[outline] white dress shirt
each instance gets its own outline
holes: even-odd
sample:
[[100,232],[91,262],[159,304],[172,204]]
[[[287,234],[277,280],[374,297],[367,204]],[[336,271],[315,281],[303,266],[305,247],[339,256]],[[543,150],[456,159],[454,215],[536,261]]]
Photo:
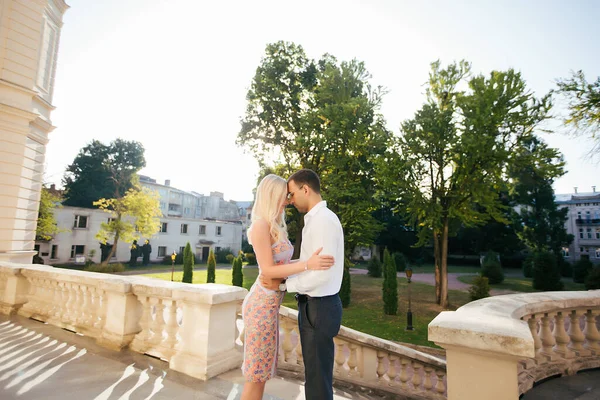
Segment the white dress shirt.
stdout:
[[338,216],[329,209],[325,201],[321,201],[312,208],[304,217],[304,227],[302,231],[302,241],[300,257],[300,261],[307,261],[318,248],[323,247],[320,255],[333,255],[335,264],[328,270],[309,270],[289,277],[286,282],[287,291],[308,295],[312,297],[322,297],[337,294],[340,290],[343,276],[344,260],[344,243],[343,230]]

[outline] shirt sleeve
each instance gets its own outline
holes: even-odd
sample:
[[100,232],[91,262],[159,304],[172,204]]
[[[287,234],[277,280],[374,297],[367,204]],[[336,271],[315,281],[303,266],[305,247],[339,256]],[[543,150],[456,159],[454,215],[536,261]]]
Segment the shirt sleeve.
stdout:
[[324,285],[332,279],[339,271],[343,266],[344,259],[338,260],[336,256],[338,253],[338,230],[334,222],[322,217],[321,219],[314,221],[310,231],[306,237],[303,236],[303,241],[307,240],[309,242],[302,245],[306,248],[306,257],[310,257],[318,248],[324,247],[320,254],[325,255],[332,255],[335,257],[334,264],[330,269],[324,270],[309,270],[289,277],[286,282],[287,292],[294,292],[304,294]]

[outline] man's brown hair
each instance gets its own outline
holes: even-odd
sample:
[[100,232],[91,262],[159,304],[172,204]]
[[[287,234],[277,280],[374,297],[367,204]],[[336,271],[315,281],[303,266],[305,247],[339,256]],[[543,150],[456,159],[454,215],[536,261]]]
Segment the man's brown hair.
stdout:
[[303,185],[310,187],[315,193],[320,194],[320,181],[319,177],[313,170],[307,169],[301,169],[293,174],[288,178],[288,182],[293,181],[300,187]]

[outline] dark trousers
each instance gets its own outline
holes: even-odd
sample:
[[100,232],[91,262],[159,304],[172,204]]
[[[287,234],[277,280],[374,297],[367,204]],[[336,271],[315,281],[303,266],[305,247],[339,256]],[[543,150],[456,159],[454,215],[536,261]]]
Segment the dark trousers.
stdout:
[[333,389],[332,385],[334,360],[334,344],[333,339],[339,332],[342,314],[342,305],[338,294],[330,296],[315,298],[298,295],[298,321],[305,372],[305,399],[310,400],[333,400]]

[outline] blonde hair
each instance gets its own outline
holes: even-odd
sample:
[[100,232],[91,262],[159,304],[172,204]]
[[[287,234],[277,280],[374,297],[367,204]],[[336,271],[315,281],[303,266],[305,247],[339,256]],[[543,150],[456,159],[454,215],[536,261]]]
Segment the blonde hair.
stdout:
[[254,222],[260,219],[264,220],[269,224],[271,237],[275,243],[287,239],[287,227],[285,221],[285,211],[280,214],[281,200],[287,195],[287,182],[282,178],[274,174],[269,174],[261,180],[256,190],[256,196],[252,210],[251,221],[252,223],[247,233],[250,241],[250,233]]

